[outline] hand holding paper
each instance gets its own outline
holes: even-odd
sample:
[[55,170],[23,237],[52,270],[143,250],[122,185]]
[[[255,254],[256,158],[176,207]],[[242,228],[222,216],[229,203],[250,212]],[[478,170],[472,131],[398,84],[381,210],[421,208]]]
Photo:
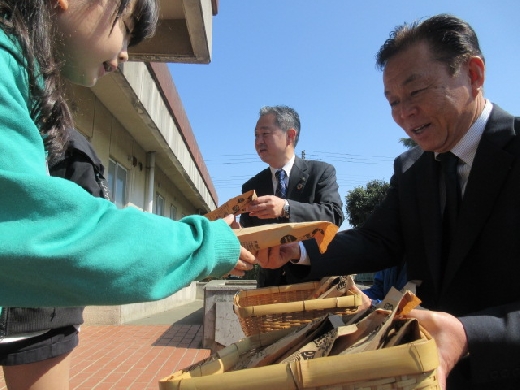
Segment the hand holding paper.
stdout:
[[[242,246],[241,246],[239,258],[234,268],[230,272],[231,275],[241,277],[245,275],[245,271],[252,269],[254,264],[256,264],[256,260],[254,255],[249,251]],[[223,218],[228,225],[232,226],[236,223],[235,220],[234,215],[230,214]]]

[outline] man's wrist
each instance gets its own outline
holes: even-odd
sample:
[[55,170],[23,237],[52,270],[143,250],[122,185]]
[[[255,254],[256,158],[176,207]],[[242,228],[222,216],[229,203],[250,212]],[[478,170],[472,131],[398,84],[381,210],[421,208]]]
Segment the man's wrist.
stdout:
[[299,244],[300,257],[296,259],[292,259],[291,258],[290,263],[294,264],[305,265],[310,265],[310,260],[307,254],[306,248],[305,247],[302,242],[297,243]]
[[287,199],[285,199],[285,201],[284,205],[282,209],[282,214],[281,216],[288,219],[290,218],[290,205]]

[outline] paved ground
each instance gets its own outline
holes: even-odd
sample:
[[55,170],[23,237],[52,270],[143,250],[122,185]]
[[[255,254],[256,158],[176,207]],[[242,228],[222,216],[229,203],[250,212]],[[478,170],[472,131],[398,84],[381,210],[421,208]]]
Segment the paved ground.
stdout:
[[[203,300],[197,300],[192,303],[178,307],[170,311],[118,326],[81,326],[79,346],[73,351],[72,360],[70,390],[97,390],[118,389],[140,390],[159,389],[158,380],[209,356],[210,350],[201,348],[202,340]],[[0,369],[0,390],[7,389],[2,373]]]

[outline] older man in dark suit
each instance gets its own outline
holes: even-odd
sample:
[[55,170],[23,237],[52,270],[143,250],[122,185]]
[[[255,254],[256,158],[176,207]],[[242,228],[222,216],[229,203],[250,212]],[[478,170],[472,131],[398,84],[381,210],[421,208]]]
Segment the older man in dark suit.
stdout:
[[[409,280],[418,281],[417,294],[427,310],[417,310],[412,313],[435,338],[440,355],[439,379],[447,381],[447,389],[518,389],[520,378],[520,209],[520,118],[515,118],[484,98],[485,63],[475,32],[466,22],[450,15],[439,15],[429,19],[397,28],[378,52],[378,65],[383,69],[384,91],[390,105],[393,118],[419,146],[398,157],[395,161],[391,187],[386,198],[361,228],[338,233],[323,256],[312,243],[305,244],[311,266],[288,266],[287,271],[300,276],[300,280],[319,276],[374,271],[406,261]],[[289,245],[272,249],[265,267],[276,267],[302,255],[298,246]],[[453,174],[444,164],[449,159],[453,160]]]
[[[242,193],[255,189],[258,198],[249,205],[247,212],[241,215],[240,224],[245,227],[276,223],[315,221],[330,221],[340,226],[343,220],[342,203],[338,190],[335,168],[331,165],[321,161],[305,160],[294,156],[300,133],[300,121],[298,113],[292,108],[286,106],[262,107],[255,129],[255,148],[262,161],[270,166],[246,182],[242,187]],[[260,269],[258,280],[259,287],[287,284],[284,268],[274,270]]]

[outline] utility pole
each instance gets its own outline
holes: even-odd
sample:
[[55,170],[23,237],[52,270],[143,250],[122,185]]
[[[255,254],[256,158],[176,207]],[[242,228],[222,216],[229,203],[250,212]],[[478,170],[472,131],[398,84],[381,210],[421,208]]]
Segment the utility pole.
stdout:
[[301,159],[305,159],[305,150],[302,150],[301,155]]

